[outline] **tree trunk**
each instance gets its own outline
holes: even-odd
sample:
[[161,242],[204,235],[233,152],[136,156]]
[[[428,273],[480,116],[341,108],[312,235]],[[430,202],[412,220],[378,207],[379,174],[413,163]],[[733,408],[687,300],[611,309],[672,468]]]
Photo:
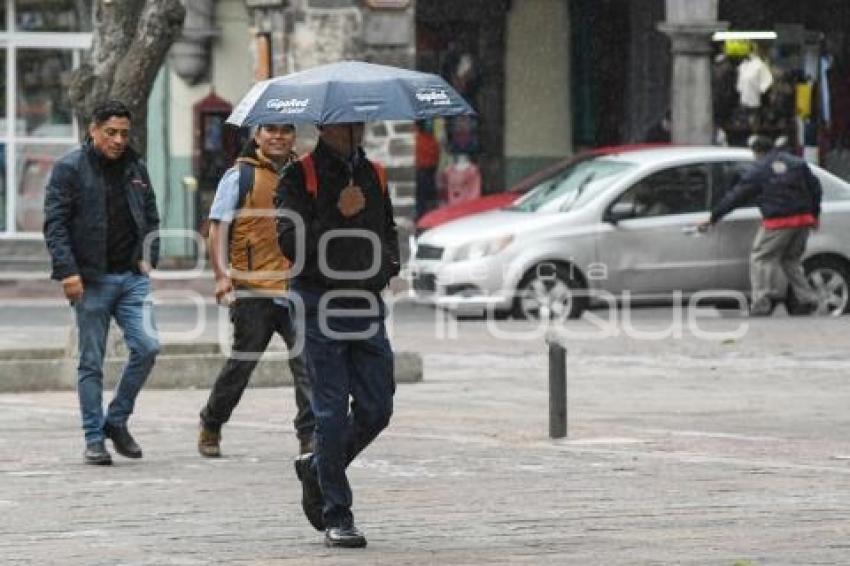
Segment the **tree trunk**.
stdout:
[[131,145],[143,156],[146,151],[146,136],[147,102],[157,74],[171,45],[181,34],[185,13],[185,9],[179,0],[96,0],[93,15],[93,38],[92,49],[79,68],[73,73],[69,93],[72,106],[84,137],[94,106],[108,99],[118,99],[127,105],[132,113]]

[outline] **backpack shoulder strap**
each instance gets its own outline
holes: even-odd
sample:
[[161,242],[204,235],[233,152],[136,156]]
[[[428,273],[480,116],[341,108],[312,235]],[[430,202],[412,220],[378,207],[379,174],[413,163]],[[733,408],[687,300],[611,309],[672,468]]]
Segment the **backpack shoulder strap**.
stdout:
[[[318,190],[318,178],[314,160],[310,152],[299,159],[303,169],[305,180],[305,187],[308,193],[311,197],[316,198]],[[386,169],[380,163],[374,162],[369,162],[375,172],[380,184],[382,193],[386,195],[387,189],[387,180]]]
[[380,184],[381,188],[382,194],[386,195],[387,191],[387,176],[385,167],[381,164],[377,162],[370,161],[372,167],[375,172]]
[[307,153],[299,159],[304,173],[305,181],[305,187],[308,193],[312,198],[316,198],[318,187],[318,182],[315,163],[311,153]]
[[254,183],[254,168],[251,164],[243,162],[238,162],[238,181],[239,189],[236,210],[238,210],[243,207],[248,194],[252,190]]

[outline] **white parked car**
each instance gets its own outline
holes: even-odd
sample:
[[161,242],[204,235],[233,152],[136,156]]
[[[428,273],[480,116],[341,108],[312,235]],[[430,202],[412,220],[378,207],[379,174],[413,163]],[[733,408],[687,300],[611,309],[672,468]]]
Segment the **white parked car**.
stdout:
[[[684,299],[698,292],[714,292],[728,298],[729,290],[749,294],[749,251],[761,218],[755,205],[738,208],[710,231],[701,233],[695,227],[754,160],[750,149],[674,146],[626,151],[585,160],[546,180],[508,208],[467,217],[436,227],[420,236],[410,269],[415,296],[444,307],[463,310],[492,309],[498,314],[531,317],[575,318],[596,301],[623,297],[627,291],[634,300],[671,298],[680,291]],[[850,184],[813,165],[824,191],[820,229],[811,235],[804,262],[809,279],[820,295],[823,307],[835,315],[850,311]]]

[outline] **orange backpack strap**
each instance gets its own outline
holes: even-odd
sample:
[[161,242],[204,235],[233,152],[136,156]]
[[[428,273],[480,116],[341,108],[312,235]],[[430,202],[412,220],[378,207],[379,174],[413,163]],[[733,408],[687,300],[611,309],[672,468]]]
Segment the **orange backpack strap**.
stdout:
[[[305,187],[308,193],[311,197],[316,198],[318,190],[318,182],[317,173],[314,160],[310,152],[299,159],[302,166],[305,178]],[[385,167],[381,164],[376,162],[370,162],[380,183],[382,194],[387,194],[387,176]]]
[[316,198],[318,187],[318,182],[315,164],[311,153],[308,153],[299,159],[301,163],[305,178],[305,186],[308,193],[311,197]]
[[385,167],[381,164],[376,162],[370,162],[376,174],[380,184],[382,193],[384,196],[387,192],[387,176]]

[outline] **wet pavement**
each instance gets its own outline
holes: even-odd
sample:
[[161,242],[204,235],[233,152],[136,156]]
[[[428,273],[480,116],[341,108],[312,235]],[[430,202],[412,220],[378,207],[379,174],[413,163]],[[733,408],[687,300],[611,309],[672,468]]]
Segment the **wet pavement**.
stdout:
[[[131,426],[146,454],[139,462],[119,457],[110,469],[84,466],[75,394],[68,392],[0,394],[0,555],[2,564],[544,564],[846,564],[850,551],[850,356],[846,344],[848,319],[745,319],[707,314],[697,329],[684,323],[677,331],[669,308],[640,311],[628,325],[620,318],[603,335],[592,318],[570,323],[568,346],[569,439],[548,440],[547,348],[534,326],[524,322],[442,319],[428,308],[402,306],[393,328],[395,348],[423,354],[425,381],[399,387],[391,427],[351,466],[356,518],[370,541],[364,550],[328,550],[300,513],[300,488],[291,466],[297,443],[291,431],[294,403],[291,389],[249,389],[224,433],[222,460],[202,460],[195,450],[197,414],[207,395],[203,390],[144,390]],[[22,335],[38,336],[37,327],[18,323]]]

